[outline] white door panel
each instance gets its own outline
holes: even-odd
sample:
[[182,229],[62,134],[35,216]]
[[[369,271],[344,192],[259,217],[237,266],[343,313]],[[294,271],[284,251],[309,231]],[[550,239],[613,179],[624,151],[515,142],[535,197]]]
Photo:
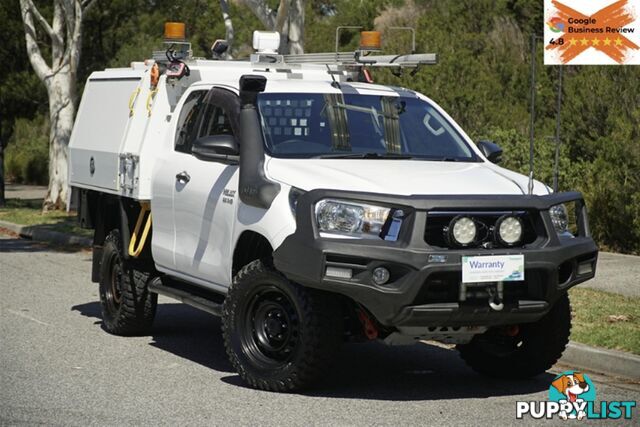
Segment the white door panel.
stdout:
[[164,141],[157,153],[157,158],[153,170],[151,208],[153,228],[152,239],[152,252],[155,264],[163,270],[169,270],[173,271],[177,269],[175,252],[176,230],[174,218],[174,193],[176,189],[176,174],[181,172],[180,163],[189,160],[192,156],[181,153],[176,146],[178,139],[183,142],[188,132],[184,132],[180,139],[176,131],[186,129],[187,123],[195,124],[197,113],[198,100],[203,98],[207,90],[198,88],[185,93],[173,115]]
[[176,269],[187,275],[220,285],[228,286],[231,281],[231,266],[232,260],[231,245],[236,205],[237,175],[238,167],[216,162],[207,162],[199,160],[192,155],[176,153],[180,158],[173,167],[176,173],[186,172],[189,176],[189,182],[179,182],[176,178],[174,197],[174,217],[176,233],[175,255],[176,259]]

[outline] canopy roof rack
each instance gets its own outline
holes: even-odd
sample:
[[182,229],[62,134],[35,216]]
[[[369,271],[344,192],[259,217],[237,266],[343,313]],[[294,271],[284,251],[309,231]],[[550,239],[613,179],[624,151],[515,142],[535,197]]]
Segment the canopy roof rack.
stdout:
[[[379,54],[381,47],[380,33],[373,31],[365,31],[361,33],[361,40],[359,48],[353,51],[340,52],[338,43],[340,30],[360,27],[355,26],[343,26],[336,29],[336,52],[293,54],[278,54],[278,49],[280,41],[280,35],[273,31],[254,31],[253,38],[253,46],[256,52],[250,55],[249,62],[254,66],[262,68],[288,70],[301,68],[304,64],[329,66],[347,71],[361,71],[366,67],[382,67],[395,69],[394,74],[399,74],[404,68],[413,68],[415,73],[420,66],[437,64],[437,53],[415,53],[415,32],[412,28],[404,27],[392,27],[392,29],[411,31],[412,35],[411,53],[406,54],[388,55]],[[153,53],[154,62],[166,65],[191,60],[191,45],[186,40],[173,38],[165,38],[166,51],[157,51]],[[221,53],[225,52],[229,45],[223,40],[217,40],[212,47],[214,59],[223,59]]]
[[262,64],[272,64],[280,67],[289,65],[304,64],[334,65],[348,67],[383,67],[406,68],[416,68],[422,65],[432,65],[437,63],[437,53],[415,53],[415,32],[413,28],[405,27],[392,27],[392,29],[412,31],[412,49],[410,54],[390,55],[384,55],[372,54],[381,50],[381,40],[380,33],[375,31],[362,31],[359,50],[347,52],[339,52],[339,34],[342,29],[360,29],[360,26],[341,26],[336,29],[336,48],[335,52],[296,54],[281,55],[277,52],[280,36],[277,32],[254,31],[252,43],[257,52],[251,55],[250,62]]

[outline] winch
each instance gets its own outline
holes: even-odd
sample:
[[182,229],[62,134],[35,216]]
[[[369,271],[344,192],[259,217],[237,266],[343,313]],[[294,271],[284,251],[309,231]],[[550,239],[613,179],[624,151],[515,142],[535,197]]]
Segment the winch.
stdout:
[[461,283],[460,286],[459,301],[463,302],[469,299],[482,299],[487,298],[489,306],[496,311],[501,311],[504,307],[503,301],[504,297],[504,282],[500,281],[495,283]]

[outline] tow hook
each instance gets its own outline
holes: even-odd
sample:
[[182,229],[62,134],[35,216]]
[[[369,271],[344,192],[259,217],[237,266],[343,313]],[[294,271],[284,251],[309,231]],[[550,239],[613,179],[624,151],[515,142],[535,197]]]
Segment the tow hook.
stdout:
[[514,337],[518,335],[520,331],[519,325],[510,325],[505,327],[504,332],[505,335],[510,337]]
[[502,298],[503,290],[503,282],[498,282],[497,287],[488,287],[487,292],[489,296],[488,303],[491,309],[495,311],[499,311],[503,310],[504,306]]
[[365,311],[364,309],[360,308],[357,311],[359,319],[363,327],[364,334],[369,340],[373,340],[377,338],[379,334],[377,327]]

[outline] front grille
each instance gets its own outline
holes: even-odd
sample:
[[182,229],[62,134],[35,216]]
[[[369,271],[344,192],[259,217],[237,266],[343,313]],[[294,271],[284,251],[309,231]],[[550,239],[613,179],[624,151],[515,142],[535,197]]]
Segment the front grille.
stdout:
[[427,216],[425,232],[425,241],[431,246],[441,248],[451,248],[456,246],[448,241],[446,235],[446,231],[453,218],[462,215],[470,217],[475,221],[478,228],[478,236],[477,240],[465,248],[476,248],[481,247],[489,249],[503,247],[498,241],[494,239],[494,228],[497,221],[503,215],[513,215],[518,217],[522,221],[524,230],[522,241],[516,245],[520,247],[534,243],[539,238],[544,238],[546,235],[539,213],[534,211],[430,211]]
[[[460,286],[462,279],[461,272],[438,272],[430,274],[424,282],[418,294],[413,302],[413,305],[418,305],[438,303],[447,303],[458,302],[460,298]],[[504,282],[504,299],[505,303],[514,303],[520,300],[545,300],[547,292],[548,276],[543,270],[533,269],[525,269],[525,280]],[[480,290],[475,297],[469,298],[463,303],[469,305],[478,304],[483,305],[487,304],[488,295],[485,291]]]

